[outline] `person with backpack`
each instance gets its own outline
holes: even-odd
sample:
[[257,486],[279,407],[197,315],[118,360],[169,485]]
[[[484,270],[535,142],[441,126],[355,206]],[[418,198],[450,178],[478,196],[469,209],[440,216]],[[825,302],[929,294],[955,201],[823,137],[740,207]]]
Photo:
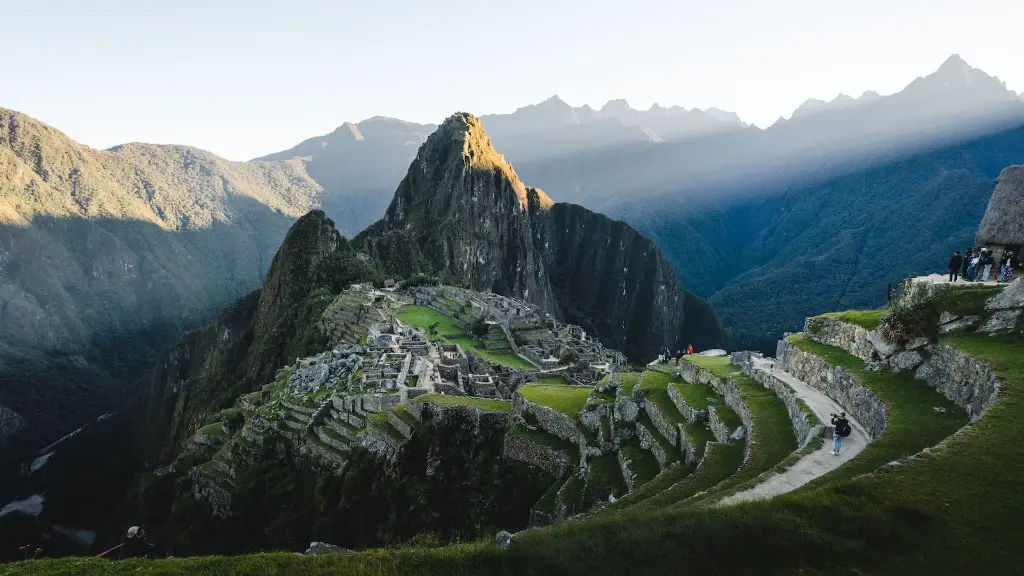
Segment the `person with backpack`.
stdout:
[[838,416],[833,413],[831,420],[834,429],[833,440],[833,449],[831,453],[837,456],[841,450],[843,438],[848,437],[852,431],[850,424],[845,416],[845,412],[841,412]]

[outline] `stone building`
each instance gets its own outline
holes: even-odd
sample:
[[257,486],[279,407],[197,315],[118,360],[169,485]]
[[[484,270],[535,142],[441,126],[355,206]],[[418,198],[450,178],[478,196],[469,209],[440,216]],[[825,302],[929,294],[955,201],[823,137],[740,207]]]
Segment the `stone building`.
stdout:
[[996,188],[990,200],[976,237],[976,245],[992,248],[996,258],[1000,258],[1005,249],[1014,252],[1017,268],[1021,262],[1020,257],[1021,249],[1024,244],[1024,166],[1009,166],[1002,171],[996,182]]

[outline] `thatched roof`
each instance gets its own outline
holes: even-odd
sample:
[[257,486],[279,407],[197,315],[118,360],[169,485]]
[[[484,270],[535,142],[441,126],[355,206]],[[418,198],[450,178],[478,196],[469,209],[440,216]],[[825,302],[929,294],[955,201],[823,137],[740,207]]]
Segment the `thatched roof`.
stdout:
[[1004,169],[1001,173],[976,237],[976,244],[981,245],[993,245],[1024,244],[1024,166],[1011,166]]

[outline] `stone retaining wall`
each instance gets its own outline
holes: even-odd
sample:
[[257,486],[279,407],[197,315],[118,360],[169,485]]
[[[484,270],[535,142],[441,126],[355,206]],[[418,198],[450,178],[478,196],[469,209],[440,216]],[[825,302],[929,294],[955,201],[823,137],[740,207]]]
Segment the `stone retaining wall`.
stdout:
[[765,370],[754,369],[750,375],[753,379],[774,392],[776,396],[780,398],[786,407],[794,433],[800,447],[804,447],[811,439],[821,436],[824,428],[823,423],[817,422],[812,424],[812,418],[816,421],[816,417],[805,412],[798,402],[794,391],[787,383]]
[[648,398],[644,398],[643,403],[644,409],[651,421],[666,440],[675,447],[679,447],[678,430],[674,425],[670,424],[657,407]]
[[388,422],[407,439],[411,438],[412,434],[412,429],[410,425],[401,418],[393,411],[388,410],[387,414]]
[[617,460],[627,488],[627,492],[633,492],[634,488],[633,483],[634,480],[633,475],[629,468],[626,460],[621,450],[616,451]]
[[935,388],[953,402],[967,411],[973,423],[995,403],[1000,389],[999,383],[989,365],[968,355],[953,347],[939,344],[932,347],[932,356],[917,369],[915,377],[923,380]]
[[697,460],[696,453],[691,439],[687,436],[685,428],[680,428],[680,446],[683,456],[683,462],[686,464],[692,464]]
[[655,457],[659,464],[660,469],[665,467],[671,455],[665,451],[660,442],[654,436],[655,432],[648,430],[646,426],[638,422],[636,430],[641,447],[651,452]]
[[519,461],[536,466],[557,477],[561,477],[570,464],[564,453],[521,436],[505,436],[502,457]]
[[873,438],[877,437],[887,425],[887,416],[884,404],[872,393],[861,384],[858,378],[842,367],[833,366],[823,359],[792,345],[787,340],[780,340],[777,347],[776,367],[785,371],[807,384],[821,391],[834,400],[863,425],[868,434]]
[[540,427],[545,431],[559,438],[577,444],[585,444],[585,440],[574,419],[558,411],[535,403],[527,399],[521,394],[517,393],[513,397],[513,412],[518,415],[524,412],[528,413],[535,417]]
[[670,384],[667,388],[668,396],[684,418],[689,422],[702,421],[708,419],[708,414],[707,410],[699,410],[689,406],[684,398],[676,391],[675,387]]
[[803,333],[808,339],[823,344],[843,349],[862,360],[869,361],[877,358],[875,348],[869,339],[869,331],[858,325],[826,317],[815,316],[806,318]]

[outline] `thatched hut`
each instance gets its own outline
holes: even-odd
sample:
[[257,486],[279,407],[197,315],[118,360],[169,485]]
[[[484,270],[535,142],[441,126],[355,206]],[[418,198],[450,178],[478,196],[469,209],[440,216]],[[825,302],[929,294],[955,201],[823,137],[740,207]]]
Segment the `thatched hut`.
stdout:
[[976,245],[990,247],[998,258],[1004,250],[1010,250],[1015,254],[1016,260],[1020,262],[1021,248],[1024,243],[1024,166],[1010,166],[1002,170],[997,182],[995,190],[990,200],[976,237]]

